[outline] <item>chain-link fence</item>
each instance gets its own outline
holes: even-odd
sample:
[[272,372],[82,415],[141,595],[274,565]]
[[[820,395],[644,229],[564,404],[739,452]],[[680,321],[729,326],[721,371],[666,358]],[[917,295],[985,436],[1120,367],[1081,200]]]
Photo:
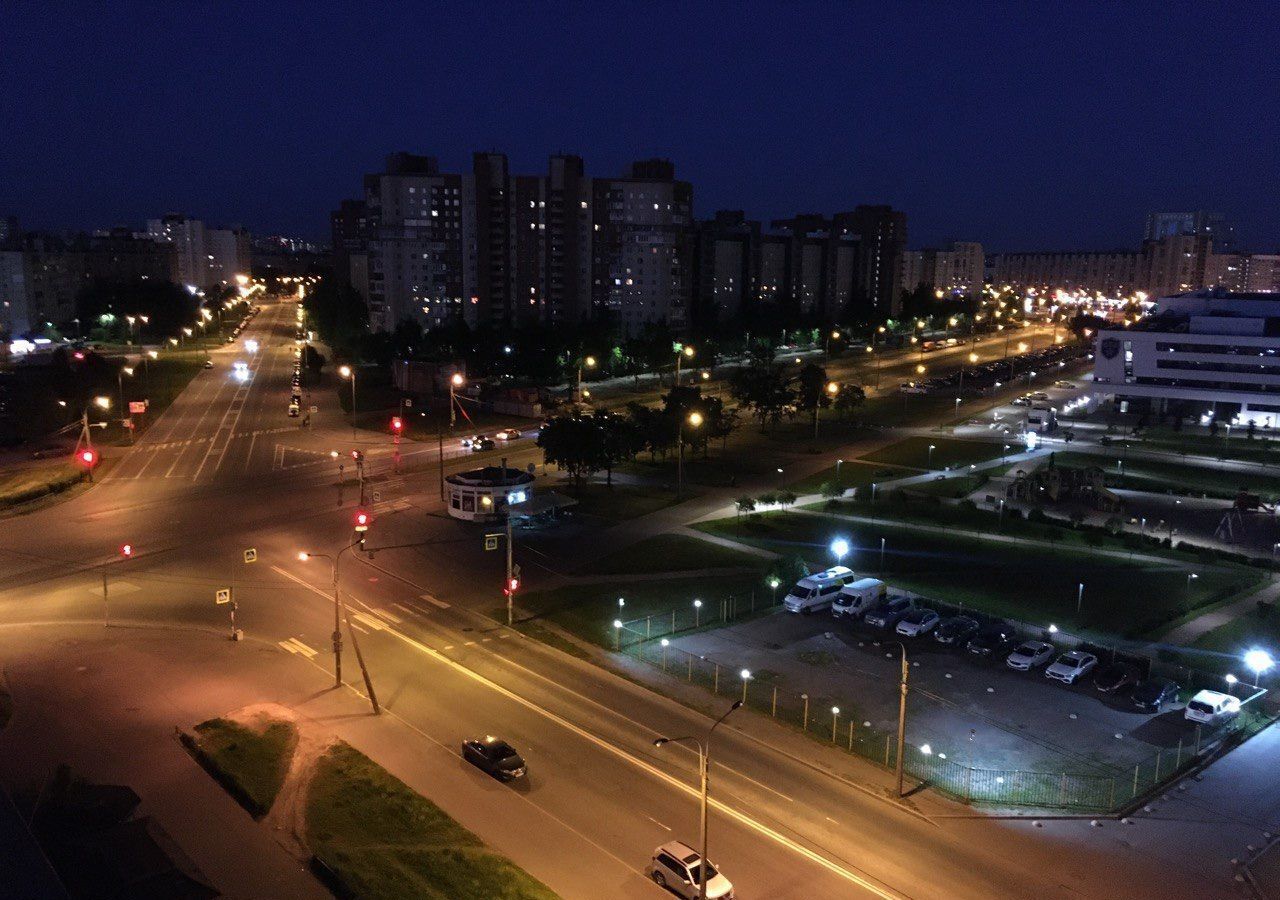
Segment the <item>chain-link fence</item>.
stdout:
[[[967,802],[1061,808],[1102,812],[1120,809],[1183,771],[1225,741],[1239,741],[1259,731],[1276,718],[1275,710],[1265,714],[1256,706],[1228,726],[1209,732],[1196,728],[1194,735],[1135,764],[1131,771],[1112,766],[1092,772],[1044,772],[973,767],[927,748],[903,744],[904,773],[955,799]],[[734,700],[797,728],[809,735],[890,769],[897,767],[897,733],[879,729],[859,717],[855,707],[835,697],[804,694],[759,679],[747,670],[680,649],[670,642],[671,634],[735,617],[735,604],[727,600],[713,611],[711,620],[703,610],[696,617],[674,609],[671,615],[654,615],[624,623],[617,633],[619,650],[682,681]],[[737,617],[747,612],[745,607],[736,610]]]

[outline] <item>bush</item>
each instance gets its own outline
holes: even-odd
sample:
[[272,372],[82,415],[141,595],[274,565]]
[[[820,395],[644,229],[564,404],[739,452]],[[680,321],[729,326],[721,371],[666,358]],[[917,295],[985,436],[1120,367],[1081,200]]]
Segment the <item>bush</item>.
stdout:
[[830,499],[839,497],[843,494],[844,488],[840,483],[835,481],[826,481],[821,484],[819,491],[822,497]]
[[956,508],[968,513],[976,512],[978,508],[976,503],[972,499],[966,498],[961,500],[956,504]]

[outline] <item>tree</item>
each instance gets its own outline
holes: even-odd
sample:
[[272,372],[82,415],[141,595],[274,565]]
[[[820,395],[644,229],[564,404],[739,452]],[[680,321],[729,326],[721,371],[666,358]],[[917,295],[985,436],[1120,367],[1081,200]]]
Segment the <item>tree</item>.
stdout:
[[730,388],[733,395],[741,404],[752,410],[753,415],[759,422],[762,431],[766,431],[769,423],[775,424],[794,404],[795,396],[781,367],[776,365],[753,366],[735,371],[731,378]]
[[600,412],[593,417],[593,421],[597,422],[602,431],[603,446],[602,457],[607,476],[606,484],[611,487],[612,470],[615,465],[633,458],[642,446],[638,429],[631,419]]
[[753,513],[756,509],[756,500],[749,496],[744,496],[738,498],[735,502],[739,521],[743,514],[748,514]]
[[551,419],[541,430],[536,442],[544,451],[545,460],[569,472],[576,490],[580,485],[582,479],[610,465],[602,423],[594,417],[564,416]]
[[809,574],[809,568],[803,557],[794,554],[780,557],[771,564],[766,573],[766,582],[777,581],[780,587],[789,587]]
[[803,366],[796,379],[796,395],[798,408],[810,412],[812,424],[816,430],[817,417],[820,408],[825,408],[831,404],[831,398],[827,389],[828,379],[826,371],[823,367],[811,363]]
[[171,282],[142,281],[138,282],[108,282],[94,281],[81,290],[76,299],[76,310],[85,330],[101,328],[106,337],[123,337],[132,333],[125,316],[147,317],[148,323],[136,326],[145,329],[145,334],[152,337],[165,337],[177,335],[182,326],[190,327],[197,316],[198,299],[187,289]]
[[303,347],[302,365],[314,375],[318,375],[327,361],[323,354],[316,350],[312,344],[308,343]]
[[320,281],[304,300],[304,309],[324,342],[338,354],[353,358],[361,339],[367,332],[368,310],[363,298],[350,284],[328,277]]
[[722,453],[727,449],[727,439],[739,426],[739,413],[737,407],[727,407],[722,398],[713,397],[704,399],[705,407],[705,420],[703,428],[707,440],[704,444],[704,454],[708,443],[712,439],[720,439],[722,443]]
[[866,393],[863,387],[853,384],[841,383],[833,403],[833,410],[842,418],[848,418],[856,410],[862,407],[866,401]]
[[793,506],[798,499],[795,493],[787,489],[783,489],[778,492],[776,496],[778,504],[785,510]]

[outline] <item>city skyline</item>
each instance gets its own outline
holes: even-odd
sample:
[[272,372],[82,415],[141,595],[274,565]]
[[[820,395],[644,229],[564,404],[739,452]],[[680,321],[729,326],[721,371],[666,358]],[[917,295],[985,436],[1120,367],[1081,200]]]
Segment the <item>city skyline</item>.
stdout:
[[[911,218],[910,247],[940,246],[954,240],[980,240],[989,252],[1135,247],[1151,211],[1210,209],[1234,222],[1243,249],[1274,249],[1276,189],[1239,175],[1276,168],[1275,126],[1265,118],[1228,114],[1275,93],[1274,79],[1250,68],[1250,41],[1266,28],[1234,29],[1230,12],[1207,24],[1164,11],[1139,17],[1095,9],[1008,16],[980,7],[929,10],[922,29],[870,7],[813,5],[781,13],[759,5],[729,24],[696,7],[660,25],[576,10],[570,30],[500,7],[493,20],[503,33],[519,33],[535,52],[515,54],[479,35],[465,13],[451,8],[383,15],[358,24],[330,12],[310,15],[299,47],[264,36],[290,33],[287,7],[179,21],[172,12],[146,7],[43,24],[19,10],[6,14],[15,49],[0,65],[14,89],[0,107],[14,127],[0,174],[4,210],[32,228],[105,227],[177,212],[212,221],[240,222],[255,232],[324,236],[332,194],[397,150],[436,155],[446,170],[461,168],[474,150],[493,148],[510,154],[512,171],[539,171],[541,160],[556,152],[580,155],[594,173],[620,175],[634,158],[665,157],[694,188],[694,216],[704,220],[720,209],[739,209],[761,221],[867,203],[889,203]],[[422,48],[375,46],[377,34],[429,34]],[[789,26],[772,46],[760,25],[766,16]],[[360,78],[336,78],[355,57],[373,68]],[[1162,41],[1134,41],[1140,29],[1164,36]],[[1181,47],[1178,66],[1170,66],[1165,47]],[[1236,103],[1220,103],[1226,83]],[[1071,62],[1069,82],[1056,60]],[[1009,110],[1003,122],[986,111]]]

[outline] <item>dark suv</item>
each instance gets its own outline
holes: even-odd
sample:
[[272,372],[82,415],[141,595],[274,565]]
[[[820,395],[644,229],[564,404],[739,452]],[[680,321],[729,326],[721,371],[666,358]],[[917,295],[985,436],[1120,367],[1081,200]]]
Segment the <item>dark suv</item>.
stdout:
[[980,630],[969,641],[967,645],[968,651],[983,658],[995,658],[1000,656],[1016,641],[1016,636],[1011,627],[1004,623],[991,623]]
[[915,607],[911,598],[898,596],[888,598],[871,609],[862,620],[871,627],[889,630],[895,628],[900,620]]

